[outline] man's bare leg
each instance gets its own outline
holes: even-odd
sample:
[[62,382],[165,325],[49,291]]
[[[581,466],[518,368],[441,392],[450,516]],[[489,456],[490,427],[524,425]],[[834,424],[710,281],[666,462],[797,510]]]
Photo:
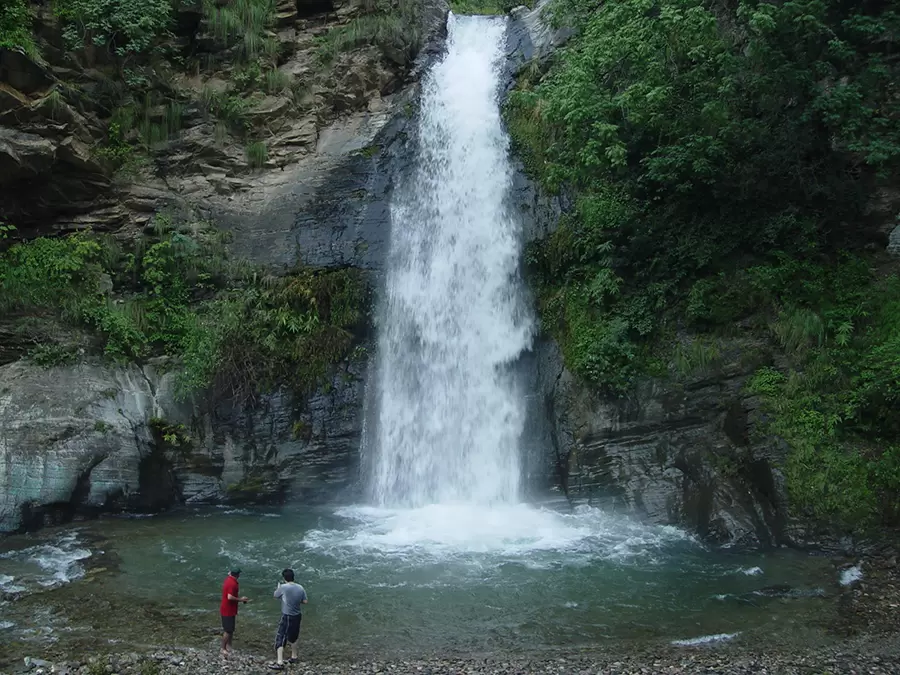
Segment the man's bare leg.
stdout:
[[291,661],[297,661],[299,657],[298,641],[293,643],[290,643],[291,647]]
[[221,654],[223,657],[227,656],[230,652],[231,645],[233,634],[225,632],[223,635],[221,645]]

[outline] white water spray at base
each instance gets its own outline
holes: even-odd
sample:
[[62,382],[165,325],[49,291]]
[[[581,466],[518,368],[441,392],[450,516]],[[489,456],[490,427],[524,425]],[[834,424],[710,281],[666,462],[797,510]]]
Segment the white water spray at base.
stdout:
[[520,299],[517,272],[521,250],[520,229],[507,204],[512,177],[507,137],[502,128],[498,99],[506,19],[449,16],[447,55],[430,70],[423,86],[419,128],[419,148],[415,171],[396,192],[391,203],[391,252],[388,263],[385,300],[380,326],[374,497],[381,506],[420,507],[430,504],[513,504],[519,499],[520,468],[519,445],[525,418],[524,398],[507,370],[531,342],[532,322]]

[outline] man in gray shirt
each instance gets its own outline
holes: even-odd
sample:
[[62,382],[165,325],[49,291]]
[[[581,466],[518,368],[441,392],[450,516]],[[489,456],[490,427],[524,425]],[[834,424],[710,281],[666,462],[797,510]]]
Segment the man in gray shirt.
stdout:
[[285,583],[279,583],[274,592],[274,598],[281,600],[282,614],[276,636],[275,645],[277,661],[269,666],[274,670],[284,670],[283,654],[285,645],[290,643],[292,656],[288,662],[293,663],[298,660],[298,650],[297,645],[302,617],[300,606],[307,603],[307,594],[302,586],[294,582],[295,575],[292,569],[286,569],[281,573]]

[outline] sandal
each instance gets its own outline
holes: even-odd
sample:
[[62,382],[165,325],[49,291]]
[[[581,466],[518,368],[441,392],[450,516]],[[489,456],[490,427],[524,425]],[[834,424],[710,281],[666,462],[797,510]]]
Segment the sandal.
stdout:
[[282,664],[274,663],[270,663],[268,666],[269,669],[279,671],[284,670],[285,667],[283,663]]

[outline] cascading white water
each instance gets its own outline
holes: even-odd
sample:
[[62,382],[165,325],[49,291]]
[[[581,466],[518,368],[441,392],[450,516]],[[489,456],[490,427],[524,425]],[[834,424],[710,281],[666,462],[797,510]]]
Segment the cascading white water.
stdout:
[[517,271],[521,247],[518,222],[506,204],[512,177],[507,138],[502,127],[498,99],[506,19],[450,16],[446,56],[432,68],[424,83],[421,101],[418,156],[414,171],[396,191],[391,204],[391,251],[388,263],[385,300],[380,324],[374,495],[378,505],[416,507],[432,504],[508,505],[518,500],[520,476],[519,442],[524,423],[524,399],[507,370],[509,365],[531,344],[532,322],[519,297]]

